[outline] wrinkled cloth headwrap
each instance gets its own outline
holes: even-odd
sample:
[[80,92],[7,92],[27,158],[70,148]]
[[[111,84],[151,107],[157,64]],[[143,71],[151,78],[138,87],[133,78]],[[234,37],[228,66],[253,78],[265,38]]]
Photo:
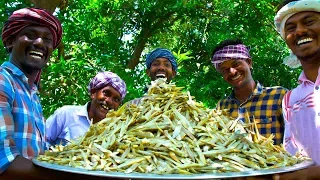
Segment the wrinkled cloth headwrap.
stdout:
[[249,48],[242,44],[238,44],[236,45],[230,45],[226,46],[219,50],[215,52],[212,58],[212,62],[215,68],[217,69],[219,65],[225,61],[233,59],[236,60],[242,60],[251,59],[251,57],[249,53]]
[[165,58],[169,60],[172,65],[173,68],[176,72],[178,67],[178,66],[175,58],[171,52],[167,49],[161,48],[157,48],[147,55],[146,59],[146,63],[147,69],[150,69],[152,63],[155,59],[160,58]]
[[126,88],[126,84],[119,76],[114,73],[107,71],[103,71],[105,72],[99,72],[90,82],[88,86],[88,89],[89,93],[93,90],[101,89],[102,88],[106,86],[111,86],[119,92],[123,101],[124,97],[125,98],[127,92]]
[[[278,32],[279,32],[282,38],[285,39],[285,24],[289,18],[296,14],[297,13],[304,11],[311,11],[320,12],[320,0],[300,0],[298,1],[294,1],[289,3],[284,6],[279,10],[274,18],[274,23]],[[301,64],[297,57],[291,52],[289,56],[283,59],[285,60],[282,62],[292,68],[295,68],[300,66]]]
[[43,26],[48,28],[51,32],[53,36],[53,48],[56,49],[60,42],[62,37],[62,29],[60,21],[54,16],[49,12],[43,9],[35,8],[25,8],[14,11],[13,13],[8,19],[5,23],[2,32],[2,41],[5,47],[7,47],[7,41],[9,37],[17,35],[19,32],[28,26],[33,25]]

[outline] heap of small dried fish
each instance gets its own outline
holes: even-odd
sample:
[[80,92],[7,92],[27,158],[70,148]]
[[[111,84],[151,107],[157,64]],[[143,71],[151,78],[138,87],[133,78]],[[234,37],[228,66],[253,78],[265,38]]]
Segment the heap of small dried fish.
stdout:
[[267,138],[259,134],[255,123],[243,124],[226,116],[225,112],[205,108],[203,104],[196,102],[190,93],[182,91],[182,87],[177,87],[173,84],[167,84],[164,79],[158,79],[152,83],[147,94],[138,105],[125,103],[118,111],[109,112],[106,118],[98,123],[91,126],[89,131],[81,138],[65,146],[57,146],[39,156],[37,160],[63,165],[94,170],[113,171],[129,173],[134,172],[164,174],[178,173],[182,174],[228,172],[234,172],[275,168],[293,165],[302,161],[301,157],[290,156],[281,146],[273,145],[272,136]]

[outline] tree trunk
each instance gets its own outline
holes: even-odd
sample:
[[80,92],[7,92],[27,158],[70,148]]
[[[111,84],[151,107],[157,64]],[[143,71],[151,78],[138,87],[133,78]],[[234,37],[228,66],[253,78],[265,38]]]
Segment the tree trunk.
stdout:
[[34,4],[36,6],[34,7],[45,9],[50,12],[52,13],[54,12],[56,8],[60,6],[62,0],[27,0],[30,2]]

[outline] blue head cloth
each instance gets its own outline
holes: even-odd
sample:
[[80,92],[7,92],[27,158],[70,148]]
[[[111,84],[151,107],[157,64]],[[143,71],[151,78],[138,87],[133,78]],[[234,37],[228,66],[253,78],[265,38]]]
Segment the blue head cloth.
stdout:
[[167,49],[161,48],[157,48],[148,54],[146,58],[146,63],[147,69],[150,69],[152,63],[155,59],[160,58],[165,58],[169,60],[172,65],[173,69],[173,70],[177,71],[177,67],[178,67],[176,60],[172,53]]

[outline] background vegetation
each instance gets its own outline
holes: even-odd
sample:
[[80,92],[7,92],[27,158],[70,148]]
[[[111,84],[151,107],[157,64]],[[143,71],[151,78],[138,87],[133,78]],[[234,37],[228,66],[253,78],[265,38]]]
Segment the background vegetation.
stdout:
[[[89,100],[87,86],[91,78],[100,70],[107,70],[115,72],[127,82],[128,92],[124,102],[142,96],[144,87],[150,81],[145,73],[145,55],[156,47],[164,47],[173,51],[178,59],[179,65],[178,74],[173,81],[179,86],[184,86],[198,101],[202,101],[206,106],[213,108],[219,99],[230,93],[231,89],[223,80],[221,76],[216,72],[211,63],[211,52],[220,41],[230,38],[240,38],[251,48],[250,52],[253,58],[253,77],[265,86],[273,86],[280,85],[290,89],[296,86],[296,80],[301,70],[292,70],[282,64],[282,60],[288,53],[287,47],[275,30],[273,23],[273,18],[278,4],[278,0],[134,0],[46,0],[2,0],[0,7],[0,22],[4,22],[13,11],[20,8],[33,6],[49,8],[62,22],[64,31],[63,42],[55,52],[48,65],[44,70],[42,77],[40,94],[46,118],[57,108],[67,104],[83,104]],[[1,43],[0,48],[0,60],[5,61],[8,57],[5,49]]]

